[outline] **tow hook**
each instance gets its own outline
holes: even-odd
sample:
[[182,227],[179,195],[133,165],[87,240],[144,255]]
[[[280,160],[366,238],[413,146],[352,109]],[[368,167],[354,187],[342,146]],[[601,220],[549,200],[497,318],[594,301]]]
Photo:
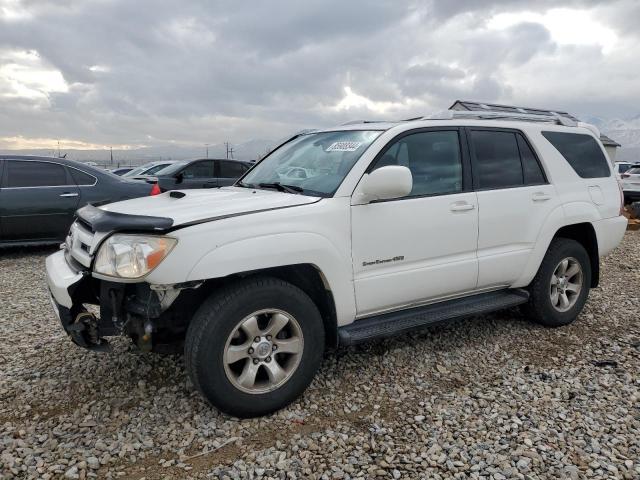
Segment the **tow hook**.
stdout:
[[100,338],[98,331],[98,320],[94,314],[86,311],[81,311],[75,317],[72,324],[67,327],[66,329],[71,336],[74,342],[80,346],[93,350],[105,351],[109,349],[109,344],[104,338]]

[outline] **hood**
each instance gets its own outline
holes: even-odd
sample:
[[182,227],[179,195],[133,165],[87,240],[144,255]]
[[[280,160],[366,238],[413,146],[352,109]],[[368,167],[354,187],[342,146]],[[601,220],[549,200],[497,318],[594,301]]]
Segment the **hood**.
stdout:
[[[264,190],[235,187],[225,187],[218,189],[192,189],[175,191],[173,198],[169,192],[154,196],[143,197],[111,204],[99,207],[106,211],[132,215],[137,215],[172,218],[174,226],[232,215],[244,214],[273,209],[309,204],[318,201],[320,197],[312,197],[269,190]],[[178,197],[179,193],[185,196]]]

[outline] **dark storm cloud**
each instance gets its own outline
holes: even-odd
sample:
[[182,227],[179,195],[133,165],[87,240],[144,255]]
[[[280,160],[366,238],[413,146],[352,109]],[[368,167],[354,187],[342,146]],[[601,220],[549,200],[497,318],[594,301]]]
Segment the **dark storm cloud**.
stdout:
[[[356,117],[408,116],[446,107],[459,96],[489,101],[538,100],[546,82],[539,78],[539,88],[518,84],[517,73],[544,59],[553,68],[584,70],[566,46],[558,46],[541,23],[522,22],[500,30],[486,28],[486,21],[496,13],[531,9],[531,1],[335,1],[191,1],[187,2],[111,0],[66,2],[9,2],[13,13],[0,21],[0,136],[65,137],[93,143],[141,144],[168,141],[200,142],[257,137],[275,138],[301,128],[326,125]],[[19,64],[14,52],[37,52],[42,69],[60,72],[68,88],[51,89],[35,99],[14,90],[18,87],[2,77],[2,65]],[[631,21],[616,20],[610,3],[568,1],[563,6],[603,9],[601,15],[621,35],[631,29]],[[348,109],[336,108],[345,97],[345,87],[381,106],[379,110],[355,103]],[[592,73],[573,89],[571,98],[551,99],[565,105],[577,105],[585,85],[604,80]],[[542,1],[535,4],[541,14],[558,3]]]

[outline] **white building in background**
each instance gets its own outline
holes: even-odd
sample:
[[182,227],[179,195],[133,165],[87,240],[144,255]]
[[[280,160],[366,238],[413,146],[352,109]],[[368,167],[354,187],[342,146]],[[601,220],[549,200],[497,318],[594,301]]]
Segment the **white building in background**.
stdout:
[[[537,115],[550,115],[555,114],[567,117],[577,122],[581,121],[578,118],[566,112],[558,110],[553,110],[513,106],[471,101],[456,100],[448,109],[453,110],[462,111],[466,110],[471,111],[502,111],[506,113],[519,113]],[[621,145],[609,137],[601,133],[600,138],[612,164],[615,162],[617,150]]]
[[615,161],[617,150],[621,145],[614,140],[607,136],[601,133],[600,139],[603,144],[611,162],[613,164]]

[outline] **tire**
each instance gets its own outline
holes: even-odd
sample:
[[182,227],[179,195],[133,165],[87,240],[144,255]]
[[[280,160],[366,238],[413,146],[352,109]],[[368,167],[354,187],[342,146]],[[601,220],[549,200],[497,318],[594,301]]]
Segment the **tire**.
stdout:
[[[581,312],[587,299],[591,283],[591,265],[588,253],[582,245],[575,240],[564,238],[556,238],[551,243],[535,277],[529,286],[530,297],[529,301],[523,308],[524,312],[531,320],[548,327],[558,327],[571,324]],[[581,288],[578,294],[572,297],[568,285],[565,291],[570,304],[563,303],[561,293],[558,298],[553,296],[558,287],[554,291],[553,283],[558,284],[558,280],[552,280],[556,273],[562,271],[560,265],[563,260],[568,260],[570,265],[567,269],[571,275],[574,262],[581,268]],[[577,274],[574,274],[573,281],[572,285],[577,284]],[[554,302],[556,298],[558,303],[554,306]]]
[[[311,382],[321,363],[324,349],[324,328],[321,316],[315,304],[303,291],[293,285],[278,279],[269,277],[251,277],[231,284],[210,296],[195,313],[187,332],[185,346],[185,360],[187,372],[195,386],[210,403],[221,411],[242,418],[246,418],[264,415],[283,408],[301,395]],[[232,350],[244,355],[246,346],[252,355],[229,364],[226,359],[233,359]],[[286,319],[288,324],[278,333],[274,325]],[[256,370],[254,385],[250,385],[251,375],[241,375]],[[295,344],[298,353],[283,352]],[[248,334],[249,328],[258,328],[259,335]],[[277,336],[266,335],[269,331],[275,332]],[[266,353],[271,346],[275,353]],[[250,338],[261,338],[259,343]],[[282,369],[288,377],[282,378]],[[271,370],[279,367],[275,374]],[[279,345],[282,353],[276,351]]]

